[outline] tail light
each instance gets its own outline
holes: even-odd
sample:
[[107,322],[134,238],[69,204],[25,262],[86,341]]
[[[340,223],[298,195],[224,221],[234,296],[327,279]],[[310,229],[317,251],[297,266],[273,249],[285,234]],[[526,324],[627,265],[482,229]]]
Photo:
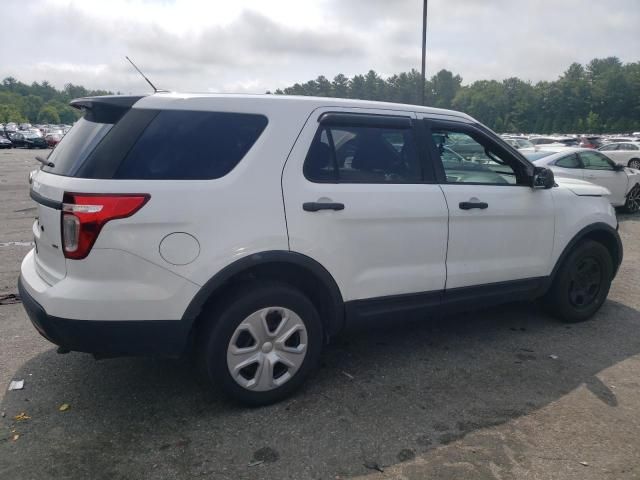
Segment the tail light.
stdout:
[[149,194],[97,194],[65,193],[63,198],[62,217],[62,223],[61,227],[63,251],[66,258],[73,259],[82,259],[88,255],[104,225],[111,220],[129,217],[141,209],[150,198]]

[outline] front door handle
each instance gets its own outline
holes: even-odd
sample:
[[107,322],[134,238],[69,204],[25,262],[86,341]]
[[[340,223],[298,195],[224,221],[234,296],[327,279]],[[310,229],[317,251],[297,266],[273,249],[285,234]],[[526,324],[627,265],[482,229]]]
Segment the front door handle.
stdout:
[[485,202],[472,202],[468,201],[470,202],[460,202],[459,204],[459,208],[463,210],[478,209],[484,209],[488,208],[488,204]]
[[325,202],[304,202],[303,205],[303,211],[314,212],[321,210],[333,210],[335,211],[344,210],[345,206],[343,203]]

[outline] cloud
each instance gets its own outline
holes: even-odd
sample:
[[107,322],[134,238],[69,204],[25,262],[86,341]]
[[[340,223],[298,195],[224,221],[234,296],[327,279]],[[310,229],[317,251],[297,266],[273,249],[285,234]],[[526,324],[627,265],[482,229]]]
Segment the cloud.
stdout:
[[[136,93],[149,88],[123,58],[129,54],[157,85],[170,89],[189,91],[246,91],[263,92],[324,75],[330,78],[341,72],[349,76],[373,69],[386,76],[420,66],[420,50],[422,2],[415,0],[270,0],[203,1],[195,0],[34,0],[29,1],[3,0],[3,28],[0,32],[0,43],[15,47],[0,65],[0,78],[11,75],[25,82],[48,80],[60,87],[69,82],[89,87]],[[430,76],[443,67],[461,75],[466,83],[483,78],[500,79],[515,76],[534,81],[557,78],[573,61],[584,63],[595,57],[617,55],[624,61],[639,61],[640,41],[636,26],[640,24],[640,9],[636,0],[613,0],[591,3],[587,9],[581,0],[433,0],[429,1],[427,71]]]

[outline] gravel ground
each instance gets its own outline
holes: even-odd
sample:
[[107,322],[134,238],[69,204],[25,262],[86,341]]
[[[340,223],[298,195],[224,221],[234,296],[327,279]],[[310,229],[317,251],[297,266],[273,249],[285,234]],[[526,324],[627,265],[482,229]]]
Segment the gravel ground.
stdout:
[[[625,259],[607,302],[593,320],[577,325],[562,325],[528,304],[510,305],[480,312],[342,336],[325,349],[322,368],[297,396],[274,406],[247,410],[229,403],[203,383],[188,360],[128,358],[95,361],[90,355],[75,353],[61,355],[32,328],[20,304],[0,306],[0,479],[171,479],[194,478],[237,479],[397,478],[416,479],[640,479],[640,289],[640,216],[620,216]],[[27,174],[36,164],[33,151],[0,151],[0,294],[15,293],[20,259],[29,251],[34,208],[28,197]],[[6,391],[10,379],[26,379],[22,391]],[[58,409],[65,403],[71,406],[66,412]],[[15,420],[23,411],[29,419]]]

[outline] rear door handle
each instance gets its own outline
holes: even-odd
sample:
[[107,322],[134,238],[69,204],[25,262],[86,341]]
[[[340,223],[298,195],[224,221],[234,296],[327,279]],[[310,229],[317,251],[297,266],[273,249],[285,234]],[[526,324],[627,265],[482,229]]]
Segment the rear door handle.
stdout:
[[489,205],[485,202],[460,202],[459,204],[459,208],[463,210],[478,209],[487,209]]
[[303,210],[310,212],[315,212],[321,210],[332,210],[337,211],[342,210],[346,207],[343,203],[323,202],[304,202],[303,205]]

